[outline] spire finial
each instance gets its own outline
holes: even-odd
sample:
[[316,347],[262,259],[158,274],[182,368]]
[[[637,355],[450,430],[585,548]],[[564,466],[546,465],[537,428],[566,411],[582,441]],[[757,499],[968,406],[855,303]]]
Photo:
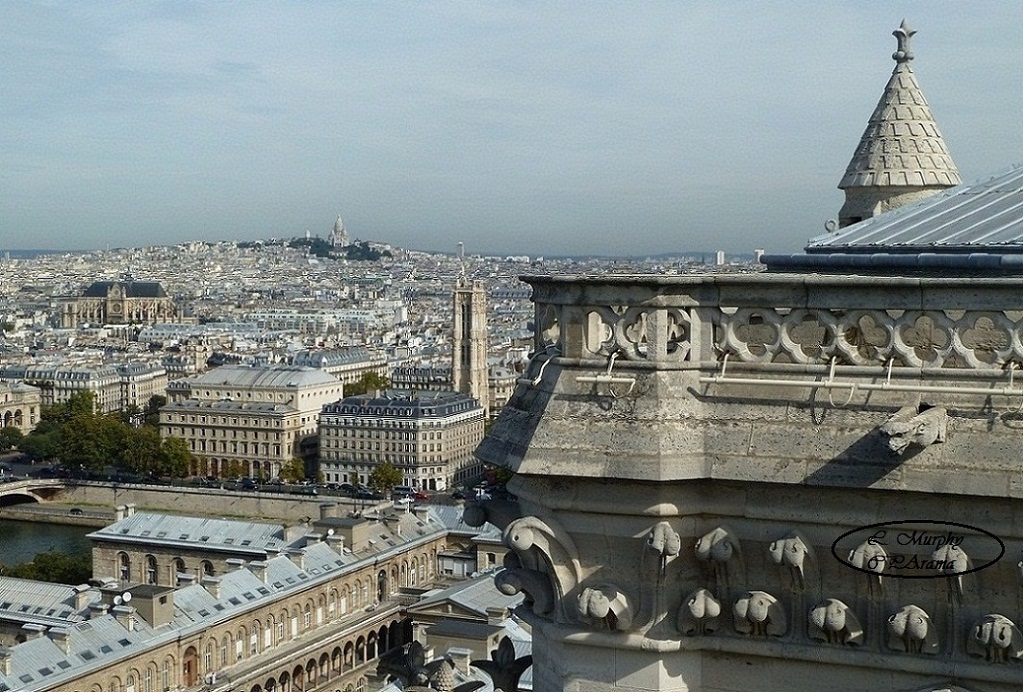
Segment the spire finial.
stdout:
[[910,29],[904,18],[899,28],[892,32],[897,40],[897,50],[892,56],[897,63],[907,62],[915,58],[909,47],[910,38],[917,32]]

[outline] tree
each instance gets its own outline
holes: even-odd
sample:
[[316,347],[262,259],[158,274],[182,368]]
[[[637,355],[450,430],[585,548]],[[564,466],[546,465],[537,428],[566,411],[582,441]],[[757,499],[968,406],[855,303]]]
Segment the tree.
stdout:
[[78,413],[61,426],[57,453],[66,467],[80,469],[92,472],[102,471],[108,464],[116,461],[119,455],[118,451],[130,428],[113,417]]
[[193,458],[186,442],[180,438],[168,437],[159,446],[158,454],[156,456],[156,467],[154,471],[160,475],[180,478],[188,475]]
[[9,567],[0,566],[0,576],[7,576],[63,584],[83,584],[92,578],[92,560],[91,555],[68,555],[61,552],[54,551],[37,554],[31,562]]
[[167,397],[162,395],[155,394],[150,397],[143,411],[144,419],[144,424],[153,427],[158,427],[159,423],[159,415],[160,409],[168,403]]
[[5,452],[19,445],[25,437],[19,428],[13,427],[4,427],[0,429],[0,452]]
[[160,443],[159,434],[154,428],[142,427],[135,429],[126,426],[124,437],[117,450],[117,456],[114,463],[119,470],[133,474],[146,475],[154,472],[157,464],[157,457],[160,450]]
[[387,389],[391,384],[389,378],[374,372],[366,372],[355,382],[344,387],[344,392],[345,396],[363,394],[369,391]]
[[19,444],[19,450],[24,454],[34,461],[43,461],[52,458],[56,456],[60,443],[60,438],[59,431],[54,428],[49,431],[41,432],[37,430],[25,437],[23,441]]
[[240,461],[236,460],[230,460],[220,468],[220,478],[236,478],[242,476],[243,469]]
[[280,478],[284,481],[290,483],[296,483],[300,482],[306,478],[305,465],[302,459],[294,458],[283,464],[280,470]]
[[389,462],[382,462],[371,472],[368,481],[370,487],[374,490],[388,495],[394,487],[401,484],[403,479],[402,473]]

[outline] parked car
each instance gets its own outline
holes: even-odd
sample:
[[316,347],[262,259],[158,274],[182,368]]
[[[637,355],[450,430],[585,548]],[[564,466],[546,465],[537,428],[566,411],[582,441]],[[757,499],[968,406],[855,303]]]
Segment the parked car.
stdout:
[[251,491],[259,489],[259,485],[258,481],[254,478],[249,477],[245,477],[240,481],[239,488],[242,490],[247,490]]

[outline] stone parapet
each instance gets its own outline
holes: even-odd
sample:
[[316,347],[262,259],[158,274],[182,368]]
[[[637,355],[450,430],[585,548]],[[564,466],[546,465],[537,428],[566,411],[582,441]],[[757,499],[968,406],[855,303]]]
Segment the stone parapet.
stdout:
[[[1018,560],[1023,548],[1023,474],[1017,461],[1023,392],[1014,379],[1023,358],[1023,316],[1011,280],[716,275],[700,276],[527,277],[536,304],[535,355],[503,413],[477,451],[479,458],[514,472],[508,487],[518,502],[493,501],[467,506],[466,521],[498,525],[509,550],[497,587],[528,596],[522,613],[534,626],[537,683],[545,690],[634,690],[921,689],[937,680],[974,681],[989,690],[1012,690],[1015,667],[1023,658]],[[954,550],[898,537],[931,525],[961,537]],[[896,521],[882,551],[859,528]],[[894,556],[922,565],[912,574],[897,570]]]

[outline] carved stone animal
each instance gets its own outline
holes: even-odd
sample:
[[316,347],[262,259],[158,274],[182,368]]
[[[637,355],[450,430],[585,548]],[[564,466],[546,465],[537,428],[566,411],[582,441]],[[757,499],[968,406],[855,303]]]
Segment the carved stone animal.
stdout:
[[889,448],[897,454],[902,455],[912,444],[923,449],[934,443],[945,441],[947,430],[947,410],[943,407],[931,407],[921,412],[917,406],[908,406],[901,409],[878,428],[882,435],[886,436]]

